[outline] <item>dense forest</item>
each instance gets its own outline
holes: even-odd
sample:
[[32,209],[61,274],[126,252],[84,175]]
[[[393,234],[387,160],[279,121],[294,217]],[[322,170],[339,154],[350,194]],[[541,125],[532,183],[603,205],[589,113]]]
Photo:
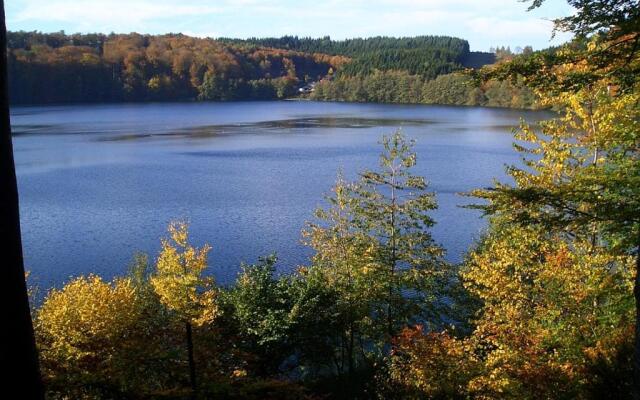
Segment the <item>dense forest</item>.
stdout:
[[493,53],[470,52],[467,40],[448,37],[426,36],[407,38],[382,37],[333,41],[328,38],[316,39],[291,37],[241,40],[227,39],[199,39],[178,34],[158,36],[133,34],[121,35],[8,32],[8,64],[10,76],[10,99],[13,104],[36,104],[78,102],[160,101],[197,99],[202,100],[257,100],[280,99],[297,95],[299,87],[312,82],[319,82],[309,97],[316,100],[473,105],[531,108],[536,97],[523,86],[494,82],[477,87],[460,73],[450,74],[468,67],[478,67],[496,61]]
[[640,57],[638,53],[640,9],[636,1],[620,2],[612,10],[604,0],[595,8],[570,0],[577,14],[556,21],[557,28],[578,34],[577,40],[553,52],[525,54],[483,69],[474,77],[485,83],[508,80],[532,88],[543,105],[559,110],[555,116],[532,126],[524,123],[514,131],[515,148],[524,163],[506,167],[511,180],[467,193],[471,207],[482,209],[489,221],[488,229],[458,266],[444,261],[444,250],[430,236],[436,202],[425,178],[412,173],[421,156],[413,151],[413,142],[399,131],[382,137],[379,167],[361,172],[353,182],[339,175],[330,194],[310,218],[301,236],[313,252],[309,262],[290,275],[276,275],[277,258],[269,255],[252,265],[243,265],[234,285],[222,288],[211,276],[207,259],[210,246],[193,247],[186,222],[172,222],[157,256],[135,255],[128,275],[106,281],[95,275],[75,278],[61,288],[50,290],[34,311],[34,324],[44,380],[50,398],[401,399],[623,399],[640,397],[640,170]]
[[286,36],[279,38],[253,38],[245,40],[229,39],[220,39],[228,43],[256,45],[266,47],[300,51],[308,53],[320,53],[332,55],[341,55],[349,57],[352,61],[343,67],[342,72],[348,75],[366,75],[378,70],[400,70],[405,71],[412,75],[419,75],[426,79],[432,79],[439,75],[459,70],[465,67],[478,67],[495,62],[495,57],[493,53],[471,52],[467,41],[462,39],[443,36],[423,36],[398,38],[390,37],[378,37],[349,39],[337,41],[331,40],[329,36],[322,38],[299,38],[295,36]]
[[178,34],[158,36],[133,34],[121,35],[110,34],[66,35],[62,33],[44,34],[36,32],[8,32],[8,63],[10,78],[10,99],[12,104],[135,101],[200,99],[205,100],[269,99],[288,97],[295,93],[300,82],[325,76],[331,68],[337,69],[349,59],[344,57],[265,48],[238,48],[210,39],[199,39]]
[[[348,56],[351,60],[334,73],[320,80],[308,97],[315,100],[360,102],[463,105],[520,108],[533,108],[537,106],[534,92],[518,81],[490,81],[480,85],[461,72],[468,68],[476,68],[513,58],[515,54],[508,48],[500,47],[489,53],[470,51],[468,41],[456,38],[439,36],[423,36],[403,38],[381,37],[335,41],[328,38],[299,38],[295,36],[286,36],[281,38],[220,39],[226,43],[249,46],[260,46],[313,53]],[[530,47],[526,47],[520,52],[526,55],[533,52]]]
[[322,79],[307,97],[314,100],[387,103],[434,104],[499,107],[514,108],[534,108],[539,107],[535,93],[520,81],[502,80],[491,80],[477,84],[470,75],[460,72],[441,75],[428,81],[419,75],[412,75],[405,71],[381,71],[377,70],[370,74],[349,76],[341,73],[333,79]]

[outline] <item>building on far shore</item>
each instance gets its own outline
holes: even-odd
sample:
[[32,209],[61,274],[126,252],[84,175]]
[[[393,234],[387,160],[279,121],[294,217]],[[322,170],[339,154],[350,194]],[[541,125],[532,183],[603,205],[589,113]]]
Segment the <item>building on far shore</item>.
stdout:
[[301,94],[306,94],[311,93],[315,90],[316,82],[311,82],[299,88],[298,91]]

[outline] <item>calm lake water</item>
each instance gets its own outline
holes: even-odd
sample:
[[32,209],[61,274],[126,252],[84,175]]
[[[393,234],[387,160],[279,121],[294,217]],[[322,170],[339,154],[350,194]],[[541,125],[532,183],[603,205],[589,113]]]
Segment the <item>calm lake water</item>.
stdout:
[[547,115],[541,113],[484,108],[297,102],[132,104],[40,107],[16,107],[12,109],[15,154],[21,205],[21,216],[26,268],[31,271],[33,282],[43,288],[58,285],[79,274],[96,273],[108,278],[125,272],[133,254],[140,250],[156,256],[168,222],[179,217],[190,220],[192,241],[199,245],[207,242],[214,246],[210,254],[211,269],[220,283],[227,284],[234,280],[241,261],[252,262],[274,251],[279,257],[280,270],[285,272],[307,262],[310,252],[300,242],[300,232],[330,189],[340,168],[348,178],[354,178],[359,170],[376,167],[381,148],[377,143],[382,135],[400,128],[417,142],[418,164],[415,171],[426,177],[439,202],[433,235],[447,250],[447,258],[457,263],[486,225],[477,212],[459,207],[472,201],[457,194],[491,184],[493,178],[504,178],[504,164],[518,163],[518,156],[512,149],[510,132],[522,115],[531,122]]

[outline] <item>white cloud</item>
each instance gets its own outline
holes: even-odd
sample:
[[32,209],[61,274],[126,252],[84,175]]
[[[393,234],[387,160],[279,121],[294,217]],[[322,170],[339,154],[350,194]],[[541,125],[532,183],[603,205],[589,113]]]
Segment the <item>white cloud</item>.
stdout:
[[465,21],[466,28],[476,36],[480,36],[498,45],[504,44],[515,41],[521,45],[529,45],[528,41],[535,37],[538,42],[549,45],[566,41],[570,39],[571,35],[564,33],[557,33],[555,37],[552,37],[554,23],[552,21],[538,18],[525,19],[519,20],[505,20],[500,18],[488,17],[476,17]]
[[182,30],[181,33],[188,36],[202,38],[216,38],[224,36],[224,35],[219,32],[215,31],[210,31],[204,32],[200,31]]
[[506,38],[510,36],[528,36],[535,35],[544,36],[550,38],[553,27],[553,22],[540,19],[514,20],[504,20],[499,18],[487,17],[479,17],[465,21],[466,27],[471,31],[492,38]]
[[15,29],[54,31],[62,29],[75,32],[129,32],[154,33],[181,32],[195,36],[228,37],[277,36],[287,34],[316,37],[329,35],[335,38],[361,37],[374,35],[407,36],[435,34],[456,36],[468,39],[473,49],[487,49],[492,45],[522,45],[531,44],[538,48],[549,44],[552,23],[541,19],[549,15],[558,17],[568,11],[560,7],[545,11],[525,12],[528,5],[516,0],[263,0],[12,0],[7,17],[8,28]]
[[84,25],[93,25],[116,24],[121,25],[142,23],[163,18],[171,18],[183,16],[198,16],[204,14],[209,14],[222,11],[222,8],[213,6],[190,4],[172,4],[158,1],[142,0],[112,0],[108,1],[88,0],[81,2],[70,0],[27,0],[23,8],[16,13],[11,19],[13,23],[32,20],[52,22],[65,22],[80,23]]

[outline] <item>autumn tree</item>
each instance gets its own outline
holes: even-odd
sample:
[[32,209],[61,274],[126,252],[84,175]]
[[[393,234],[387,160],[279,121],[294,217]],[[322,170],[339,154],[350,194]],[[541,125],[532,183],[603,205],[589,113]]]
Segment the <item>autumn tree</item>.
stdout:
[[200,248],[193,247],[188,241],[188,225],[184,222],[173,222],[168,226],[169,237],[162,240],[162,249],[156,263],[156,269],[150,280],[151,284],[163,304],[184,322],[186,337],[190,382],[194,397],[197,390],[196,371],[193,344],[193,326],[201,326],[214,320],[218,311],[216,300],[217,294],[213,279],[203,275],[207,267],[207,256],[210,248],[207,244]]
[[325,198],[329,207],[317,209],[315,213],[318,222],[309,223],[303,233],[305,243],[314,250],[311,269],[304,272],[304,278],[309,281],[318,280],[322,286],[330,287],[336,294],[335,303],[330,306],[334,315],[332,327],[335,331],[335,350],[332,355],[335,368],[339,375],[346,374],[351,378],[358,367],[372,361],[362,357],[366,354],[366,344],[373,340],[374,323],[372,316],[377,300],[385,296],[385,288],[379,273],[380,269],[375,258],[376,242],[365,232],[356,226],[356,184],[346,182],[340,174],[332,190],[333,194]]
[[140,253],[134,257],[128,275],[107,281],[94,275],[73,279],[61,288],[49,291],[35,314],[36,333],[48,396],[76,397],[87,396],[107,397],[152,395],[169,390],[180,390],[178,386],[182,376],[182,361],[175,356],[183,346],[184,325],[176,323],[174,316],[161,303],[149,280],[151,269],[146,255]]
[[[562,240],[577,248],[586,246],[594,254],[603,251],[613,257],[635,256],[636,336],[634,398],[640,398],[640,259],[640,160],[638,144],[640,132],[639,80],[640,59],[638,55],[640,6],[637,1],[603,1],[568,1],[577,11],[571,16],[556,20],[556,29],[572,32],[578,36],[574,42],[556,50],[520,57],[487,71],[484,77],[521,78],[539,94],[543,104],[562,110],[560,117],[540,123],[540,129],[525,124],[516,132],[517,148],[525,157],[525,166],[508,168],[515,184],[496,184],[492,189],[474,192],[489,202],[484,211],[502,221],[522,227],[539,227],[558,235],[556,240]],[[535,0],[531,7],[542,5],[543,0]]]
[[389,360],[387,373],[379,378],[379,389],[385,398],[400,399],[412,398],[447,399],[462,399],[469,398],[468,383],[481,372],[481,363],[473,352],[472,342],[464,340],[459,340],[445,331],[441,332],[425,331],[421,325],[406,328],[393,340],[393,350]]
[[478,299],[482,305],[473,319],[474,328],[470,336],[460,336],[458,330],[428,331],[419,327],[406,329],[396,337],[388,365],[388,373],[381,375],[381,390],[388,398],[469,398],[492,399],[552,398],[561,399],[588,398],[625,398],[629,396],[632,379],[631,356],[634,307],[632,293],[633,257],[616,254],[603,246],[594,247],[589,240],[568,240],[559,234],[546,232],[543,227],[523,227],[493,216],[490,230],[466,259],[461,277],[470,295]]
[[76,278],[61,289],[55,289],[50,292],[39,309],[35,321],[39,348],[49,392],[61,391],[69,395],[79,396],[91,393],[98,394],[112,386],[123,389],[134,382],[125,382],[127,363],[127,352],[131,348],[124,338],[133,336],[139,325],[141,315],[140,298],[131,281],[125,278],[109,283],[96,276]]
[[18,104],[111,101],[179,100],[199,98],[203,100],[228,100],[254,98],[255,92],[250,89],[255,85],[266,86],[269,90],[261,90],[258,97],[272,99],[290,95],[301,77],[305,75],[317,77],[326,75],[330,67],[344,62],[344,58],[318,54],[307,54],[294,51],[231,45],[212,39],[200,39],[178,34],[161,35],[121,34],[106,35],[94,34],[83,35],[47,34],[36,32],[10,32],[8,62],[12,102]]
[[629,395],[631,331],[633,324],[633,307],[632,290],[633,260],[631,256],[618,255],[602,246],[594,247],[589,239],[569,240],[539,227],[521,227],[495,216],[490,231],[468,258],[462,274],[465,286],[483,305],[475,321],[476,327],[471,337],[465,340],[469,358],[478,360],[481,366],[467,381],[466,393],[476,397],[497,398],[593,398],[599,392],[619,399]]
[[[332,196],[328,198],[328,210],[318,210],[319,223],[310,225],[306,233],[310,245],[315,249],[314,264],[326,272],[328,281],[342,289],[346,313],[345,339],[348,344],[367,326],[369,338],[379,346],[386,347],[394,335],[407,324],[419,320],[437,324],[440,315],[437,288],[442,287],[434,283],[446,281],[447,270],[442,259],[443,251],[432,239],[429,229],[434,223],[429,214],[436,206],[433,194],[428,191],[424,178],[412,174],[411,169],[416,164],[416,156],[412,149],[413,143],[400,132],[382,138],[383,150],[378,171],[367,170],[361,173],[359,181],[348,184],[339,179]],[[353,350],[350,344],[345,347],[348,355]],[[354,363],[350,355],[347,360]]]
[[[466,349],[464,360],[476,360],[475,369],[458,388],[458,396],[480,398],[625,398],[638,390],[630,378],[631,333],[635,313],[632,292],[633,276],[638,296],[638,241],[640,226],[638,139],[639,135],[638,60],[638,3],[630,1],[570,2],[577,10],[576,15],[556,21],[557,28],[575,32],[580,36],[569,45],[550,51],[526,55],[485,71],[483,79],[510,79],[530,85],[539,97],[541,104],[561,111],[557,117],[534,126],[525,123],[515,132],[516,148],[523,156],[524,165],[508,167],[513,184],[496,183],[493,188],[473,192],[489,202],[480,207],[490,216],[490,229],[466,262],[462,277],[469,292],[483,302],[472,337],[460,341],[429,340],[430,335],[411,334],[412,341],[401,340],[399,349],[408,357],[426,353],[437,354]],[[435,369],[445,372],[451,365],[445,363],[417,374],[396,375],[395,381],[419,389],[422,395],[434,393],[431,384],[440,378],[423,373]]]

